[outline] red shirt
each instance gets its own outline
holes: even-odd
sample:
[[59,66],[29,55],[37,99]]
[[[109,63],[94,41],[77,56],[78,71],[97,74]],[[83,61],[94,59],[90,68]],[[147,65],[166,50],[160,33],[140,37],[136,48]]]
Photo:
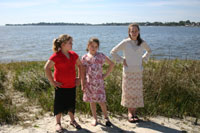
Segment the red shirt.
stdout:
[[75,87],[76,75],[75,67],[76,61],[78,58],[78,54],[77,54],[73,51],[69,51],[69,56],[70,56],[69,60],[61,51],[57,51],[59,52],[53,54],[53,55],[48,59],[51,60],[55,63],[54,68],[54,80],[58,82],[62,83],[61,89],[62,88],[71,88]]

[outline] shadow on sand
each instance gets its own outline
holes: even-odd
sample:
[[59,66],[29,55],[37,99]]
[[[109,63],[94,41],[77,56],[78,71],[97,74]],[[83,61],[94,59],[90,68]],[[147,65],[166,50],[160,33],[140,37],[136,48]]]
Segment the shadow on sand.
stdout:
[[112,126],[110,127],[108,127],[100,123],[99,123],[102,127],[101,126],[102,131],[106,132],[115,133],[120,133],[118,132],[123,133],[125,132],[126,133],[134,133],[134,131],[130,131],[122,129],[118,127],[112,123]]
[[[132,124],[134,125],[133,128],[144,128],[144,129],[146,128],[147,130],[147,128],[152,130],[153,131],[157,132],[170,133],[186,133],[186,131],[182,131],[175,129],[167,127],[163,125],[161,125],[151,121],[143,121],[141,120],[140,122],[136,124],[136,127],[135,127],[135,123]],[[113,124],[112,125],[111,127],[106,127],[105,125],[101,124],[102,125],[101,129],[102,127],[102,131],[116,133],[120,132],[121,133],[123,132],[128,133],[134,133],[134,131],[130,131],[122,129],[118,127]]]
[[[147,129],[151,129],[152,131],[150,132],[155,131],[155,132],[172,133],[188,133],[185,131],[183,131],[167,127],[151,121],[143,121],[141,120],[140,122],[135,124],[134,122],[133,125],[133,129],[140,128],[144,128],[144,132],[146,128]],[[101,130],[99,132],[117,133],[135,133],[134,131],[130,131],[122,129],[119,127],[118,127],[112,123],[112,126],[110,127],[108,127],[101,123],[97,123],[100,125],[101,125]],[[65,129],[63,129],[62,133],[93,133],[90,130],[83,128],[81,130],[73,131],[69,131]]]
[[141,120],[140,122],[135,125],[138,127],[143,128],[147,128],[155,131],[156,132],[171,133],[186,133],[186,131],[183,131],[167,127],[163,125],[161,125],[157,123],[150,121],[143,121]]
[[79,130],[75,131],[68,131],[68,130],[64,128],[62,131],[62,132],[59,133],[90,133],[92,132],[88,130],[83,128]]

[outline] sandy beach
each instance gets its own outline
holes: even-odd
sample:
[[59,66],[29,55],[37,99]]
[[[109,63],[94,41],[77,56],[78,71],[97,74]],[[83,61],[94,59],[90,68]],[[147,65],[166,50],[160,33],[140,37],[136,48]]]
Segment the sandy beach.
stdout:
[[[76,119],[78,123],[82,126],[82,130],[77,130],[72,126],[69,124],[70,120],[68,115],[65,115],[62,119],[62,125],[64,129],[63,131],[64,133],[73,132],[87,133],[90,132],[111,132],[116,133],[120,132],[120,133],[124,132],[124,133],[128,132],[135,133],[160,133],[158,132],[170,133],[187,132],[198,133],[200,130],[200,125],[194,125],[192,118],[182,119],[176,119],[168,118],[160,116],[147,118],[142,118],[141,117],[142,121],[138,123],[129,123],[125,117],[125,114],[124,116],[120,116],[110,117],[110,119],[113,125],[110,127],[106,127],[104,121],[101,116],[100,118],[99,116],[99,122],[97,126],[92,126],[91,123],[92,121],[91,116],[87,115],[76,114]],[[0,132],[3,133],[54,133],[55,131],[55,124],[56,124],[54,116],[51,115],[51,113],[46,113],[46,114],[37,120],[33,121],[25,121],[22,123],[15,125],[4,125],[0,127]]]

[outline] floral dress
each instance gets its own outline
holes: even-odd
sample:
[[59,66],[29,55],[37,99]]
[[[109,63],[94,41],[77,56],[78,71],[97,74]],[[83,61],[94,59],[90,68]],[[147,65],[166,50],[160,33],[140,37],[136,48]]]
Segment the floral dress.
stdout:
[[84,55],[82,58],[82,62],[83,64],[86,68],[86,72],[85,87],[85,91],[83,95],[83,101],[88,102],[106,102],[106,98],[104,86],[104,80],[102,76],[103,75],[102,70],[102,65],[104,64],[106,56],[102,53],[97,52],[95,56],[89,56],[89,53]]

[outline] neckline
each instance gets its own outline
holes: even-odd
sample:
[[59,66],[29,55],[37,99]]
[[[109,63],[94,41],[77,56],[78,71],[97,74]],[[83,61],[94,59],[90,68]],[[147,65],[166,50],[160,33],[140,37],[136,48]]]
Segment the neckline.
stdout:
[[137,42],[139,40],[133,40],[129,37],[128,39],[133,42]]
[[68,50],[68,53],[69,57],[67,57],[61,50],[60,52],[63,56],[69,60],[71,59],[70,52]]
[[88,57],[92,58],[96,56],[97,56],[98,52],[97,51],[95,55],[93,55],[88,52],[87,55]]
[[131,40],[131,42],[136,43],[139,41],[137,40]]

